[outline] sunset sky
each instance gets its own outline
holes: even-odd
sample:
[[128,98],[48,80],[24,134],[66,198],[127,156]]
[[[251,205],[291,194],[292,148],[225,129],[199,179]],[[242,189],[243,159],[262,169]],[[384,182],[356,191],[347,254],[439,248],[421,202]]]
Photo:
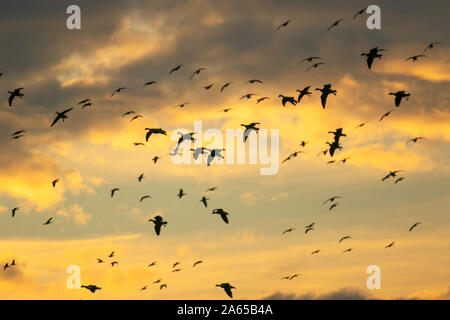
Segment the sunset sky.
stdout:
[[[298,1],[294,0],[80,1],[18,1],[2,2],[0,13],[0,144],[0,265],[16,260],[17,266],[0,271],[0,299],[227,299],[225,293],[214,285],[229,281],[235,288],[234,299],[450,299],[450,90],[449,1],[397,1]],[[260,122],[260,129],[280,130],[279,171],[274,175],[260,175],[261,164],[175,165],[168,154],[177,142],[170,138],[180,127],[193,131],[194,121],[202,121],[204,129],[240,129],[242,123]],[[81,284],[95,284],[103,289],[93,294],[86,290],[68,290],[66,268],[72,264],[81,267]],[[367,13],[353,19],[353,14],[372,3],[381,7],[381,31],[366,28]],[[328,131],[343,127],[346,134],[335,156],[317,156],[332,138]],[[81,7],[81,30],[66,29],[66,8],[73,3]],[[295,106],[282,107],[279,94],[297,97],[297,90],[310,85],[312,94]],[[378,265],[381,269],[381,290],[366,289],[367,266]],[[362,53],[374,47],[387,49],[369,71]],[[320,91],[313,90],[329,83],[338,94],[329,96],[325,110],[320,103]],[[169,223],[156,237],[150,218],[159,214]],[[405,90],[412,95],[396,109],[390,92]],[[326,64],[306,72],[309,63],[299,61],[310,56],[320,56]],[[24,97],[8,106],[8,92],[23,86]],[[168,136],[154,135],[145,144],[145,128],[164,128]],[[405,59],[422,53],[430,42],[442,42],[415,63]],[[68,119],[50,128],[56,113],[71,107]],[[404,180],[394,185],[394,179],[380,180],[391,170],[400,170]],[[335,194],[343,197],[332,211],[323,202]],[[220,207],[229,213],[229,226],[211,211]],[[131,121],[122,113],[132,110],[144,117]],[[298,149],[305,152],[281,165],[282,160]],[[11,133],[25,129],[25,137],[11,141]],[[77,102],[90,97],[93,105],[83,109]],[[314,230],[305,235],[304,226],[314,222]],[[174,262],[180,261],[180,272],[171,273]],[[348,158],[347,163],[335,165],[326,162]],[[327,33],[327,28],[339,18],[344,20]],[[294,280],[281,280],[285,275],[302,274]],[[239,99],[248,92],[258,94],[249,100]],[[191,80],[192,72],[202,67],[207,68]],[[200,201],[205,194],[210,200],[206,209]],[[180,187],[188,194],[181,199],[176,198]],[[285,28],[275,29],[287,19],[293,19]],[[159,279],[168,286],[162,290],[154,282]],[[416,143],[406,143],[413,137],[426,137]],[[260,79],[263,83],[246,84],[249,79]],[[111,97],[115,88],[129,88]],[[379,122],[381,115],[395,109],[388,117]],[[422,222],[412,232],[407,231],[415,222]],[[271,98],[257,104],[256,100],[264,95]],[[57,178],[61,180],[54,189],[50,183]],[[110,189],[121,188],[111,199]],[[168,74],[176,65],[183,65],[178,71]],[[155,84],[143,88],[143,83],[154,80]],[[149,194],[152,198],[139,202],[140,197]],[[348,235],[352,238],[339,243],[339,238]],[[231,83],[222,93],[220,89],[227,81]],[[154,156],[162,157],[155,165],[151,160]],[[21,207],[12,219],[11,209]],[[299,146],[302,139],[309,142],[304,148]],[[145,176],[141,183],[136,180],[142,172]],[[53,224],[42,225],[53,216]],[[282,235],[287,228],[295,228],[292,232]],[[201,88],[214,83],[210,91]],[[183,109],[174,106],[189,102]],[[193,268],[197,259],[204,262]],[[216,191],[204,193],[215,185]],[[384,247],[395,240],[393,248]],[[115,250],[115,258],[107,258]]]

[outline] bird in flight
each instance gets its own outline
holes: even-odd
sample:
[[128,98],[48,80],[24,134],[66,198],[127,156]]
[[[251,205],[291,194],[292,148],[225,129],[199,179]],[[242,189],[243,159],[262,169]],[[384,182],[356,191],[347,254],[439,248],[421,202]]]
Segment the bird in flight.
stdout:
[[294,275],[290,275],[282,277],[281,280],[292,280],[300,275],[298,274],[292,274]]
[[276,31],[280,30],[280,29],[285,27],[294,19],[290,19],[286,21],[279,25],[276,29]]
[[142,291],[147,289],[147,286],[145,286],[140,289]]
[[169,74],[173,74],[172,73],[179,70],[183,65],[179,65],[175,67],[169,71]]
[[319,253],[321,250],[319,249],[320,250],[316,250],[311,253],[311,255]]
[[12,212],[12,217],[14,217],[16,213],[20,208],[18,207],[16,207],[12,209],[11,214]]
[[195,75],[199,75],[201,71],[205,70],[207,69],[203,67],[201,68],[200,68],[193,72],[192,76],[191,74],[191,79],[193,79]]
[[193,152],[193,156],[196,161],[200,155],[203,155],[210,151],[208,148],[203,147],[199,147],[195,149],[190,148],[192,149],[189,150]]
[[111,198],[115,196],[114,195],[117,191],[121,191],[120,190],[119,188],[114,188],[113,190],[112,188],[110,195],[111,193]]
[[358,11],[353,15],[353,19],[354,19],[358,16],[363,14],[365,12],[366,8],[364,8]]
[[301,99],[306,95],[306,96],[310,96],[312,93],[313,92],[309,92],[309,90],[310,86],[308,86],[306,87],[301,90],[295,90],[300,93],[299,94],[299,95],[297,99],[297,103],[300,103]]
[[434,47],[438,44],[440,44],[443,42],[432,42],[426,46],[424,50],[424,54],[427,50],[430,50],[434,48],[436,48]]
[[305,147],[306,145],[306,144],[310,143],[307,141],[301,141],[300,146]]
[[56,179],[51,182],[51,183],[54,189],[56,186],[56,184],[61,180],[58,179]]
[[316,69],[318,66],[326,64],[323,62],[319,62],[315,63],[310,66],[305,70],[308,71],[313,68]]
[[386,248],[394,247],[392,246],[395,244],[395,240],[394,242],[392,242],[385,247]]
[[213,214],[219,214],[224,222],[227,224],[229,224],[229,221],[227,215],[228,217],[229,213],[224,211],[224,210],[220,208],[218,209],[214,209],[212,213]]
[[343,253],[351,252],[352,250],[352,248],[349,248],[345,250],[344,249]]
[[231,108],[227,108],[220,110],[221,111],[225,113],[226,113],[231,110],[233,109]]
[[283,163],[293,158],[297,157],[298,154],[303,153],[303,151],[295,151],[294,153],[290,154],[287,158],[282,161],[282,163]]
[[183,108],[188,104],[190,103],[188,102],[184,102],[186,103],[179,104],[174,107],[178,108],[176,107],[180,108]]
[[391,110],[382,115],[383,116],[379,119],[380,123],[383,119],[391,114],[391,112],[395,111],[396,110]]
[[334,203],[330,206],[329,211],[330,211],[334,209],[334,208],[338,206],[339,203]]
[[172,270],[172,272],[178,272],[182,270],[180,269],[176,269]]
[[145,144],[141,142],[134,142],[134,144],[133,142],[134,146],[145,146]]
[[337,91],[332,89],[331,88],[331,84],[326,84],[322,87],[324,88],[318,88],[314,89],[322,92],[321,97],[321,102],[323,109],[325,109],[328,95],[331,94],[336,95]]
[[10,108],[11,107],[12,107],[13,102],[15,97],[21,98],[25,95],[21,92],[24,88],[17,88],[12,91],[8,91],[8,92],[10,95],[8,100]]
[[321,60],[321,58],[316,56],[310,56],[312,57],[308,57],[304,59],[301,61],[299,62],[301,63],[306,62],[310,62],[310,63],[314,61],[312,60]]
[[401,177],[395,180],[395,184],[396,184],[404,180],[405,178],[406,177]]
[[124,117],[131,114],[135,114],[135,111],[129,111],[124,113],[123,112],[122,117]]
[[194,267],[199,264],[203,263],[203,261],[201,260],[197,260],[199,261],[194,262],[193,267]]
[[176,267],[176,266],[180,264],[180,262],[178,261],[174,263],[172,267],[172,269]]
[[336,27],[342,20],[343,22],[343,19],[339,19],[336,21],[328,27],[327,31],[329,31],[334,27]]
[[200,200],[203,204],[205,207],[206,209],[207,205],[207,201],[210,200],[204,196],[203,196],[201,200]]
[[48,225],[52,223],[52,219],[54,218],[50,217],[43,225]]
[[93,293],[95,293],[96,290],[100,290],[103,288],[98,287],[95,285],[83,285],[80,287],[85,288]]
[[390,171],[386,176],[382,178],[382,181],[384,181],[391,177],[394,178],[398,175],[396,174],[403,171],[404,170],[399,170],[395,171]]
[[225,83],[221,88],[220,92],[223,92],[224,89],[228,87],[231,83],[232,82],[227,82],[229,83]]
[[346,137],[348,136],[344,133],[343,132],[343,128],[337,128],[335,132],[331,131],[327,132],[330,133],[334,135],[334,141],[338,143],[341,137]]
[[112,98],[116,93],[119,93],[124,90],[129,89],[125,87],[120,87],[113,91],[113,93],[111,95]]
[[142,86],[146,87],[144,86],[148,86],[156,83],[156,81],[152,81],[154,80],[150,81],[149,81],[143,84],[145,85]]
[[152,161],[156,164],[159,159],[162,159],[160,157],[156,156],[152,158]]
[[113,251],[107,256],[110,258],[114,257],[115,256],[115,252]]
[[203,88],[203,89],[207,90],[211,89],[214,85],[215,84],[210,84],[201,88]]
[[411,142],[415,143],[419,140],[426,139],[423,137],[414,137],[407,141],[407,143]]
[[290,228],[285,230],[282,232],[283,235],[287,233],[291,232],[295,229],[294,228]]
[[184,134],[180,132],[176,132],[181,136],[179,139],[177,143],[178,145],[185,141],[188,141],[195,142],[195,140],[194,135],[197,133],[193,132],[192,132]]
[[257,122],[253,122],[247,125],[245,124],[241,124],[241,126],[245,127],[245,130],[243,136],[244,141],[245,143],[248,137],[252,131],[258,132],[259,130],[260,129],[255,126],[261,123]]
[[91,102],[91,99],[87,98],[88,99],[85,99],[79,102],[78,105],[83,105],[89,102]]
[[214,150],[210,150],[210,153],[207,158],[207,166],[210,166],[213,161],[216,156],[218,159],[224,159],[223,155],[220,153],[223,151],[225,151],[225,149],[212,149]]
[[211,192],[217,190],[217,187],[212,187],[210,188],[209,188],[205,191],[207,192]]
[[252,84],[257,83],[263,84],[263,82],[261,80],[257,79],[250,79],[252,80],[248,80],[246,83],[246,84],[248,83]]
[[358,125],[353,129],[356,129],[362,127],[367,123],[365,122],[362,123]]
[[144,195],[146,196],[142,196],[140,199],[140,202],[144,201],[143,200],[151,198],[151,196],[149,195]]
[[416,227],[421,224],[421,222],[417,222],[415,223],[410,227],[409,232],[410,232]]
[[333,143],[327,142],[327,143],[329,146],[329,152],[331,157],[333,157],[336,150],[341,150],[343,147],[339,145],[339,142],[335,141],[331,142]]
[[163,279],[159,279],[155,281],[151,284],[157,284],[161,282],[162,280]]
[[92,103],[88,102],[89,103],[86,103],[82,105],[82,109],[84,109],[89,106],[92,106]]
[[315,222],[314,222],[310,224],[306,226],[304,227],[306,228],[312,228],[315,224]]
[[177,195],[180,200],[183,196],[187,195],[188,194],[184,193],[183,189],[179,189],[179,191]]
[[158,215],[153,218],[148,220],[154,223],[154,226],[155,232],[158,236],[160,235],[161,227],[164,226],[164,228],[167,224],[167,221],[164,221],[162,217]]
[[158,134],[167,135],[167,132],[161,128],[145,128],[146,131],[147,129],[146,137],[146,141],[147,143],[149,139],[152,134]]
[[423,58],[428,56],[421,54],[417,55],[415,55],[407,58],[407,59],[404,60],[407,61],[412,60],[410,61],[415,62],[419,60],[419,58]]
[[297,103],[297,102],[294,97],[286,96],[285,96],[281,94],[280,93],[278,97],[281,97],[282,99],[282,103],[283,107],[287,104],[285,103],[290,103],[295,106]]
[[60,112],[56,112],[57,116],[56,117],[52,123],[50,127],[53,127],[60,119],[64,122],[67,118],[68,119],[67,113],[68,113],[74,108],[70,108]]
[[111,266],[113,267],[117,264],[119,263],[117,261],[113,261],[112,263],[111,261]]
[[137,177],[138,182],[141,182],[145,176],[144,175],[143,173],[141,174]]
[[268,97],[266,96],[264,97],[258,98],[256,102],[256,104],[258,104],[263,101],[271,98]]
[[147,266],[150,267],[155,266],[157,262],[155,261],[151,263]]
[[340,243],[345,240],[347,239],[351,239],[351,236],[346,236],[342,237],[339,241],[339,243]]
[[130,119],[130,123],[131,122],[139,118],[143,118],[143,116],[138,114],[139,115],[136,115]]
[[310,231],[314,230],[314,228],[312,227],[307,227],[305,230],[305,234],[306,234]]
[[230,290],[235,289],[237,289],[229,283],[223,283],[221,284],[216,284],[216,287],[221,287],[225,291],[227,295],[231,298],[233,297],[232,291]]
[[167,288],[167,284],[161,284],[160,286],[160,290],[164,289],[162,288]]
[[252,96],[257,95],[253,93],[249,93],[244,95],[239,99],[243,100],[241,99],[251,99]]
[[20,134],[18,135],[12,136],[10,140],[17,140],[26,136],[24,134]]
[[349,158],[350,160],[350,157],[346,157],[342,159],[337,162],[337,164],[342,163],[346,163]]
[[377,58],[381,60],[382,54],[379,53],[386,50],[384,49],[379,49],[378,47],[374,47],[367,53],[361,53],[361,56],[365,56],[367,57],[366,62],[367,60],[367,65],[370,71],[372,65],[375,58]]
[[10,139],[17,139],[21,137],[25,137],[24,136],[23,134],[27,131],[25,130],[19,130],[17,131],[12,134],[11,135],[12,138]]
[[406,98],[404,99],[408,100],[410,96],[410,93],[406,93],[406,91],[402,90],[403,91],[398,91],[394,93],[395,92],[390,92],[389,95],[394,95],[395,97],[395,106],[398,108],[403,98]]
[[97,258],[97,262],[99,263],[103,263],[104,261],[104,260]]
[[331,197],[322,203],[325,204],[328,202],[333,202],[337,199],[339,199],[343,197],[341,196],[335,196]]

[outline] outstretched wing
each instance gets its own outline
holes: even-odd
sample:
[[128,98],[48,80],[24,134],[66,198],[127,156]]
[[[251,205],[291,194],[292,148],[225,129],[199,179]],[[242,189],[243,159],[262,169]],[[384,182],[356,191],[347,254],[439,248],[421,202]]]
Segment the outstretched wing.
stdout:
[[373,62],[374,58],[372,55],[369,55],[367,59],[367,64],[370,71],[371,67],[371,66]]
[[224,222],[228,224],[229,224],[229,221],[227,216],[224,212],[222,215],[221,213],[221,217]]
[[327,95],[326,93],[322,93],[321,96],[321,103],[324,110],[326,106]]
[[161,228],[161,224],[157,223],[156,222],[154,228],[157,235],[159,236],[160,234]]
[[60,119],[60,115],[58,115],[54,120],[51,125],[50,127],[54,126],[59,120]]
[[233,295],[231,289],[232,288],[227,287],[225,288],[224,289],[227,295],[231,298],[233,297]]

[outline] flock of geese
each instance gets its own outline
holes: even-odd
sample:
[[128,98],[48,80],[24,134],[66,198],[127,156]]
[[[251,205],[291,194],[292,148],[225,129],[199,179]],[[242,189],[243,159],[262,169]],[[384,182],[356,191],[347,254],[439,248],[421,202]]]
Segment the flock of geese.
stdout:
[[[328,132],[332,135],[332,140],[326,142],[327,148],[316,156],[329,154],[331,158],[339,151],[343,149],[341,138],[348,137],[343,128],[337,128]],[[297,91],[297,96],[279,94],[277,98],[281,98],[281,105],[285,107],[300,104],[303,99],[312,95],[311,84]],[[195,159],[201,156],[207,156],[207,166],[211,165],[215,158],[224,158],[221,152],[225,149],[210,149],[202,147],[191,150]],[[375,60],[381,60],[386,49],[375,47],[360,55],[365,57],[368,69],[371,70]],[[320,100],[322,108],[326,109],[327,102],[330,95],[336,96],[338,92],[331,84],[324,84],[322,88],[314,88],[320,92]],[[156,236],[160,236],[162,231],[168,224],[161,215],[157,215],[147,221],[152,222]],[[167,136],[167,131],[162,128],[145,128],[143,135],[146,144],[157,135]],[[309,56],[299,62],[309,64],[305,71],[315,69],[325,64],[321,57],[315,56]],[[411,94],[404,90],[388,93],[394,97],[394,106],[398,109],[404,100],[408,101]],[[24,88],[20,87],[9,92],[8,104],[11,108],[17,103],[17,99],[22,99],[24,95]],[[171,155],[177,155],[179,146],[183,143],[191,143],[195,141],[195,132],[186,134],[180,133],[180,138]],[[422,54],[413,55],[404,60],[408,62],[417,62],[426,57],[425,53],[430,51],[441,42],[432,42],[426,46]],[[248,124],[240,124],[245,128],[243,139],[245,143],[249,135],[253,133],[258,134],[260,122],[252,122]],[[69,108],[57,113],[50,125],[52,127],[68,119],[70,113],[75,108]],[[403,170],[392,170],[383,177],[382,182],[393,178],[395,185],[406,178],[397,176]],[[230,224],[229,213],[220,207],[212,210],[211,214],[219,216],[224,223]],[[340,196],[333,196],[322,203],[330,205],[328,209],[331,213],[339,204],[338,200],[344,198]],[[236,289],[232,284],[226,282],[215,285],[224,290],[227,296],[233,297],[232,289]],[[144,117],[131,110],[122,114],[121,118],[130,117],[131,122]],[[17,140],[25,137],[26,129],[20,129],[11,134],[10,140]],[[94,106],[91,99],[87,98],[77,103],[83,109]],[[305,151],[299,150],[292,153],[281,162],[284,163],[295,158]],[[190,77],[191,81],[207,69],[204,66],[193,71]],[[94,293],[103,288],[91,284],[80,286]],[[112,92],[111,99],[129,89],[120,86]],[[312,222],[304,227],[304,233],[307,234],[315,230],[316,223]],[[108,254],[109,264],[113,267],[119,264],[118,260],[114,260],[115,252]],[[345,19],[338,19],[327,28],[328,33],[342,23]],[[161,279],[157,279],[151,284],[158,284],[160,289],[167,288],[167,283]],[[169,76],[185,67],[185,65],[181,64],[169,69]],[[299,277],[301,273],[284,276],[280,279],[289,281]],[[294,19],[290,19],[277,26],[277,31],[287,27]],[[240,97],[240,100],[250,100],[258,94],[248,93]],[[271,98],[266,95],[253,100],[258,104]],[[209,197],[203,196],[199,201],[207,209]],[[260,79],[250,79],[245,84],[264,84]],[[118,186],[110,190],[111,199],[121,190]],[[16,260],[4,265],[3,270],[17,266]],[[181,271],[178,260],[172,267],[172,273]],[[331,159],[328,163],[344,163],[351,158],[347,157],[338,161]],[[179,189],[176,195],[179,199],[187,195],[183,189]],[[228,82],[219,86],[222,93],[233,82]],[[339,238],[339,244],[352,238],[349,234]],[[395,108],[381,115],[380,122],[391,114]],[[152,80],[144,83],[143,87],[154,85],[158,81]],[[413,137],[408,142],[415,143],[425,137]],[[20,208],[16,207],[11,210],[11,216],[15,217]],[[211,83],[201,88],[205,90],[211,90],[215,84]],[[288,228],[282,232],[283,235],[293,232],[296,228]],[[49,217],[42,225],[50,225],[53,221],[53,217]],[[409,228],[409,232],[416,228],[422,222],[416,222]],[[60,179],[51,180],[52,187],[56,188]],[[353,19],[364,13],[365,8],[356,12]],[[140,197],[140,202],[151,198],[150,194]],[[306,148],[308,141],[301,141],[299,147]],[[184,102],[174,107],[183,108],[190,102]],[[202,264],[202,259],[193,263],[192,268]],[[146,177],[141,173],[137,178],[139,183]],[[395,241],[388,243],[385,248],[394,247]],[[319,254],[321,249],[312,250],[311,255]],[[156,164],[161,157],[156,155],[152,160]],[[350,247],[344,250],[343,253],[349,253],[354,249]],[[362,128],[367,123],[361,123],[353,129]],[[97,263],[106,263],[105,259],[97,258]],[[216,191],[217,187],[210,187],[206,192]],[[155,267],[158,261],[153,261],[148,267]],[[226,113],[233,109],[226,108],[219,111]],[[134,142],[135,146],[146,145],[142,142]],[[147,290],[148,284],[139,289]],[[1,72],[0,77],[5,73]]]

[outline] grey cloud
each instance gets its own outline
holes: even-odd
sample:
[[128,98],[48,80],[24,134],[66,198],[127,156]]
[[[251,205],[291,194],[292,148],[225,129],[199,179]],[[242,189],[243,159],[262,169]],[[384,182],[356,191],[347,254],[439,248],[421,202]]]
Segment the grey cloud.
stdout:
[[301,294],[287,293],[288,294],[277,292],[262,299],[265,300],[364,300],[375,299],[372,295],[361,289],[355,288],[343,288],[333,291],[327,293],[319,294],[312,292],[305,293]]

